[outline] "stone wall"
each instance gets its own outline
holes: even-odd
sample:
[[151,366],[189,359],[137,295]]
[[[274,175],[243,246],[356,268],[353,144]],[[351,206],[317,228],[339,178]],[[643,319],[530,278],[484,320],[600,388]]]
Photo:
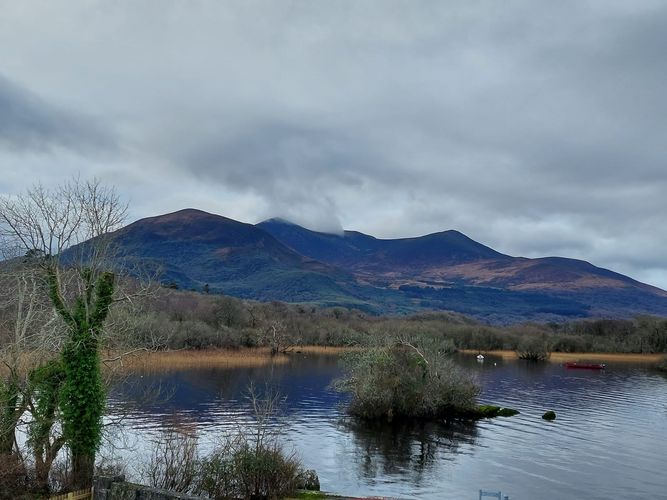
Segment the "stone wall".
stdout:
[[196,497],[142,485],[126,482],[123,475],[111,477],[96,477],[94,480],[94,487],[93,500],[200,500],[204,497]]

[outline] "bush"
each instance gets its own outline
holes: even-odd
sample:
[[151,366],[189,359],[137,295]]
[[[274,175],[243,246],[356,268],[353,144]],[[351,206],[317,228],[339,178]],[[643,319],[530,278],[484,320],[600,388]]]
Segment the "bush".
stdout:
[[585,352],[591,350],[591,346],[589,342],[588,344],[585,339],[577,336],[560,336],[554,341],[553,346],[553,351],[558,352],[572,353],[573,352]]
[[247,443],[243,447],[235,452],[233,459],[236,476],[242,489],[240,493],[245,498],[276,498],[282,498],[295,492],[297,482],[301,472],[301,464],[293,454],[286,454],[280,446],[276,443],[263,444],[256,448]]
[[294,453],[287,453],[273,436],[272,431],[263,428],[260,432],[252,425],[250,430],[241,431],[236,435],[227,437],[213,452],[202,459],[198,459],[196,437],[191,434],[174,430],[166,430],[155,440],[149,461],[138,468],[141,476],[146,479],[150,486],[182,493],[204,494],[213,499],[261,498],[282,498],[293,494],[296,490],[303,472],[301,464]]
[[171,340],[170,347],[177,349],[183,348],[188,349],[202,349],[208,347],[214,347],[219,345],[219,341],[220,335],[219,331],[202,321],[191,320],[182,322]]
[[262,443],[258,446],[243,438],[237,438],[234,442],[225,444],[201,461],[198,492],[215,499],[240,498],[283,498],[295,493],[302,471],[301,464],[294,454],[287,454],[277,442]]
[[368,349],[348,354],[342,359],[346,375],[335,383],[335,387],[339,390],[351,393],[352,397],[349,407],[349,412],[356,416],[368,419],[445,418],[468,412],[476,407],[476,400],[480,389],[470,376],[454,365],[444,352],[433,349],[424,352],[414,345],[404,342],[400,342],[393,345]]
[[521,359],[533,361],[546,361],[550,356],[550,354],[546,340],[538,337],[528,337],[521,340],[517,349],[517,356]]
[[305,473],[296,455],[285,451],[278,440],[281,428],[276,425],[276,415],[281,398],[268,390],[264,396],[259,396],[251,385],[250,399],[255,419],[249,423],[240,423],[238,432],[225,435],[212,453],[199,459],[196,435],[185,430],[167,429],[161,432],[155,440],[149,460],[138,467],[139,474],[150,486],[186,494],[205,495],[214,499],[226,499],[249,498],[255,499],[282,498],[292,495],[303,481]]
[[230,458],[228,453],[223,447],[217,449],[210,455],[201,460],[200,472],[195,491],[198,494],[204,493],[211,498],[215,499],[234,498],[238,490],[236,478],[234,472],[234,463]]
[[667,357],[664,357],[661,362],[659,362],[657,366],[658,370],[662,371],[666,373],[667,373]]
[[30,479],[26,470],[23,464],[17,455],[13,454],[0,454],[0,499],[14,499],[23,497],[28,498],[28,493],[30,486]]
[[277,439],[281,428],[276,426],[275,419],[281,399],[278,395],[268,390],[264,396],[260,397],[252,385],[249,390],[254,416],[254,421],[234,435],[226,436],[212,454],[203,459],[200,463],[197,484],[194,490],[197,494],[204,494],[215,499],[242,498],[284,498],[294,494],[303,477],[303,467],[295,454],[286,452]]
[[197,452],[197,439],[195,435],[187,432],[182,432],[172,429],[166,429],[154,441],[150,459],[147,463],[140,465],[141,476],[147,479],[150,486],[162,489],[179,492],[189,492],[196,479],[199,467]]

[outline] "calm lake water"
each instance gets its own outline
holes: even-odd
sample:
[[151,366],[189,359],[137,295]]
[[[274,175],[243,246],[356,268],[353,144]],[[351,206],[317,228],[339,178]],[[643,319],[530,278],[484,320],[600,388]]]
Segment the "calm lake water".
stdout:
[[[476,373],[483,389],[481,402],[517,408],[522,414],[509,418],[499,418],[466,425],[421,424],[394,426],[368,426],[354,422],[344,414],[345,397],[328,388],[331,381],[340,374],[336,357],[293,355],[288,363],[258,368],[206,368],[182,370],[156,375],[134,375],[110,392],[108,410],[110,417],[124,415],[121,431],[114,439],[127,447],[116,452],[131,463],[146,455],[147,442],[161,427],[176,424],[196,430],[202,450],[206,451],[221,433],[249,417],[249,404],[245,396],[249,382],[273,384],[287,398],[283,406],[286,445],[296,450],[306,467],[316,469],[323,490],[340,494],[407,498],[478,499],[478,489],[500,490],[511,499],[638,499],[667,498],[667,378],[640,364],[610,364],[605,371],[569,370],[557,364],[534,365],[490,357],[481,365],[473,357],[460,356],[457,361]],[[552,423],[541,420],[541,414],[552,408],[559,416]],[[159,386],[162,396],[155,399],[145,397]]]

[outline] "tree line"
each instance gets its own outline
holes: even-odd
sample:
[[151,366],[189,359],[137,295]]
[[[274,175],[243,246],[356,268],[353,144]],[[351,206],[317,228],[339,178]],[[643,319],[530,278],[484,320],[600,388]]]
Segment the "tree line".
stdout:
[[131,308],[122,306],[113,310],[109,336],[118,338],[120,349],[123,342],[131,341],[135,347],[157,345],[170,349],[234,348],[269,346],[276,352],[288,350],[296,345],[355,346],[375,345],[378,338],[406,335],[446,340],[456,349],[491,350],[518,350],[537,339],[553,352],[667,353],[667,317],[641,316],[630,319],[592,319],[563,323],[528,323],[506,326],[488,325],[456,313],[437,312],[400,316],[373,316],[358,310],[339,308],[322,308],[306,304],[266,303],[244,300],[222,295],[211,295],[188,291],[180,291],[163,288],[141,302],[141,313],[137,314],[136,303]]

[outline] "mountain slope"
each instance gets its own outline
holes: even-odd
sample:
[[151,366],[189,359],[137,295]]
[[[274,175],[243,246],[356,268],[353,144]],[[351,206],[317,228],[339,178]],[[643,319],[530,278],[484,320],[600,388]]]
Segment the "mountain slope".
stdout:
[[113,234],[119,253],[115,264],[137,275],[159,274],[159,281],[197,290],[207,288],[212,292],[265,301],[273,300],[358,308],[369,312],[398,314],[427,309],[452,310],[492,322],[505,323],[532,320],[548,321],[593,316],[623,317],[641,313],[667,315],[667,293],[614,272],[596,267],[586,262],[560,258],[527,259],[505,255],[479,243],[456,231],[447,231],[416,238],[384,240],[350,230],[338,235],[315,232],[284,221],[273,219],[254,226],[193,209],[139,220]]
[[353,231],[345,231],[340,235],[316,232],[280,219],[270,219],[256,225],[297,252],[323,262],[356,271],[389,272],[394,273],[404,268],[412,273],[415,268],[422,269],[442,265],[452,265],[488,259],[500,260],[510,258],[469,238],[460,232],[451,230],[415,238],[384,240]]
[[364,306],[363,290],[349,274],[296,253],[285,246],[269,234],[252,225],[193,209],[186,209],[173,213],[140,220],[116,232],[114,238],[123,265],[130,269],[141,269],[144,274],[158,272],[163,283],[175,282],[179,287],[200,290],[208,283],[211,292],[222,292],[241,297],[262,300],[277,300],[342,304]]
[[361,280],[403,292],[426,307],[447,308],[479,316],[492,309],[501,310],[504,301],[507,314],[550,314],[570,316],[604,315],[611,316],[625,316],[645,312],[667,315],[667,292],[581,260],[553,257],[533,259],[508,256],[478,243],[457,231],[447,231],[409,239],[382,240],[360,233],[346,231],[339,235],[320,233],[277,219],[271,219],[257,225],[289,247],[302,254],[352,272]]

